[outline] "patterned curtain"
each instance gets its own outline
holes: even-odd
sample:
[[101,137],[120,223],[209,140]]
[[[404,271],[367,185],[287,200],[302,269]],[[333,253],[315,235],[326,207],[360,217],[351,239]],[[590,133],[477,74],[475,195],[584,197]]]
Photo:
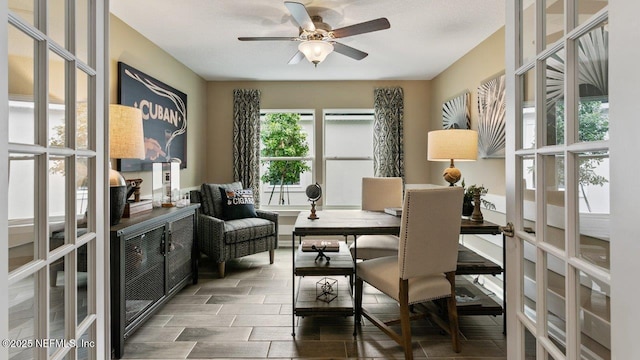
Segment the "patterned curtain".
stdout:
[[404,177],[403,131],[403,115],[404,109],[402,88],[399,87],[395,88],[382,88],[374,90],[374,174],[378,177]]
[[234,102],[233,145],[233,161],[234,181],[240,181],[245,188],[251,188],[254,195],[256,209],[259,208],[260,202],[259,189],[260,191],[260,167],[259,163],[260,155],[260,91],[251,89],[234,89]]

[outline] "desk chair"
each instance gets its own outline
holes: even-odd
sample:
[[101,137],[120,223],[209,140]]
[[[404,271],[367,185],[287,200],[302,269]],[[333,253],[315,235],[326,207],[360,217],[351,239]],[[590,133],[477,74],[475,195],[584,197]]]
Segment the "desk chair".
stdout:
[[[363,315],[404,348],[405,359],[413,359],[410,323],[411,319],[429,317],[451,334],[453,350],[460,353],[458,320],[455,291],[455,273],[457,262],[463,192],[462,187],[444,187],[436,189],[423,189],[407,190],[404,201],[399,246],[397,256],[382,257],[357,263],[356,294],[356,309],[355,316],[358,323]],[[399,302],[401,335],[388,326],[399,321],[383,322],[361,307],[364,281]],[[440,318],[432,314],[422,314],[410,315],[409,305],[447,297],[449,329]]]
[[[385,208],[392,207],[402,207],[403,189],[402,177],[364,177],[362,180],[362,209],[372,211],[384,211]],[[352,256],[363,260],[396,255],[398,250],[398,237],[391,235],[364,235],[357,238],[357,255],[353,243],[350,248]]]

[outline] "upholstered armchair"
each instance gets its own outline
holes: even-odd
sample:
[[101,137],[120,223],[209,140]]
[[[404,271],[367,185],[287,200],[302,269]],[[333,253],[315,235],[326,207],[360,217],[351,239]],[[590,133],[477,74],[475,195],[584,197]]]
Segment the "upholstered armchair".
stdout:
[[221,278],[225,276],[225,261],[257,253],[268,251],[270,264],[274,263],[274,251],[278,246],[278,213],[255,209],[255,217],[248,217],[237,219],[225,219],[223,211],[223,200],[220,188],[227,190],[242,190],[242,184],[238,182],[224,184],[202,184],[200,191],[191,191],[191,202],[200,202],[201,206],[197,222],[197,233],[199,250],[211,258],[218,266],[218,273]]

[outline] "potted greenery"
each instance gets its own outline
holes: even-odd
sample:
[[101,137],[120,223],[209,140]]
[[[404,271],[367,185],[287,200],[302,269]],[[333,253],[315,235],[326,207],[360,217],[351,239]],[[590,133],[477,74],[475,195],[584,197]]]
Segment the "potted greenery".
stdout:
[[463,178],[462,185],[464,192],[463,203],[462,216],[471,216],[473,212],[474,208],[474,196],[476,192],[479,194],[480,203],[486,208],[490,210],[495,210],[495,205],[491,202],[481,197],[488,193],[488,189],[483,186],[472,185],[468,187],[465,186],[465,182]]

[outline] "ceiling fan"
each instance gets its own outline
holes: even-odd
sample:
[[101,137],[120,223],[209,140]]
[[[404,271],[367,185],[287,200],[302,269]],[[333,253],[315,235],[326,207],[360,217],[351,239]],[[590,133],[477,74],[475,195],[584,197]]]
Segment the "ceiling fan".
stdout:
[[311,16],[304,5],[302,3],[291,1],[285,1],[284,3],[294,19],[299,26],[299,35],[295,37],[237,37],[241,41],[296,41],[300,42],[297,53],[289,60],[288,64],[296,64],[305,57],[316,66],[325,59],[327,55],[333,51],[357,60],[361,60],[369,54],[336,41],[338,39],[346,37],[390,28],[390,22],[385,18],[380,18],[336,29],[332,29],[329,25],[323,22],[321,16]]

